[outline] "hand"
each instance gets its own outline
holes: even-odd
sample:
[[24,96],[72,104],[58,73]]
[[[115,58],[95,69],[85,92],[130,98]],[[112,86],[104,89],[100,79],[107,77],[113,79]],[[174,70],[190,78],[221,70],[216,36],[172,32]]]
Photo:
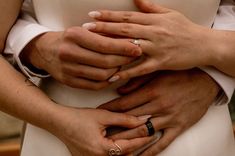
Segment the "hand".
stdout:
[[214,52],[207,46],[214,46],[213,40],[209,39],[209,35],[212,30],[195,24],[193,23],[183,15],[178,12],[152,3],[147,0],[134,0],[138,8],[145,13],[125,11],[109,11],[105,10],[90,12],[89,15],[99,21],[82,25],[86,28],[91,31],[99,33],[117,35],[130,38],[139,39],[139,45],[145,54],[144,61],[133,67],[126,70],[120,71],[114,75],[116,80],[118,79],[126,79],[150,73],[159,70],[182,70],[205,65],[212,65],[211,59],[214,58]]
[[121,147],[123,155],[129,154],[144,145],[150,142],[153,139],[150,137],[146,137],[130,139],[118,139],[114,141],[105,137],[106,135],[106,128],[109,126],[119,126],[127,128],[134,128],[141,125],[145,123],[150,116],[135,117],[130,115],[110,112],[105,110],[91,109],[79,109],[67,107],[62,107],[59,114],[58,112],[59,117],[54,120],[53,127],[51,131],[55,135],[64,142],[72,154],[74,156],[80,156],[84,155],[89,156],[104,156],[108,155],[108,151],[112,148],[117,149],[114,144],[115,143]]
[[[120,91],[126,95],[100,106],[99,108],[110,110],[110,111],[125,112],[132,115],[138,115],[150,114],[154,117],[151,120],[156,131],[160,130],[164,131],[163,137],[154,145],[145,151],[142,155],[145,156],[154,156],[166,148],[176,137],[200,120],[203,115],[207,112],[208,108],[214,101],[219,91],[219,86],[205,73],[197,69],[192,69],[194,70],[176,72],[172,71],[161,72],[151,81],[149,83],[142,87],[140,81],[130,83],[131,90],[126,86],[118,91]],[[137,128],[117,134],[111,137],[113,140],[123,138],[128,139],[142,137],[148,135],[147,130],[145,125],[144,125]],[[134,93],[130,91],[135,90]]]
[[40,69],[47,71],[52,77],[59,81],[72,87],[79,88],[92,89],[96,90],[105,87],[110,84],[106,80],[119,70],[120,66],[127,64],[134,60],[136,56],[141,55],[141,50],[138,46],[134,45],[127,39],[114,39],[90,32],[85,29],[78,27],[69,28],[63,32],[49,32],[42,35],[38,37],[29,43],[25,49],[21,57],[25,59],[25,61]]

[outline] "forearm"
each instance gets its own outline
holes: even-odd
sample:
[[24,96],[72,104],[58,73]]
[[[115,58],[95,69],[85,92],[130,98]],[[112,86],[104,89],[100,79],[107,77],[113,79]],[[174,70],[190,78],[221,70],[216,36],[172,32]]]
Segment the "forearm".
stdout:
[[17,72],[0,56],[0,68],[1,66],[0,75],[1,75],[0,80],[0,107],[1,111],[5,112],[25,121],[33,124],[49,131],[53,130],[54,121],[56,121],[56,114],[58,114],[59,106],[54,103],[44,94],[36,87],[31,83],[21,74]]
[[20,10],[21,4],[22,4],[22,0],[10,0],[12,1],[8,1],[7,3],[3,1],[0,4],[0,8],[1,12],[0,19],[0,23],[1,27],[0,32],[0,53],[1,53],[4,47],[5,42],[7,35],[10,30],[11,27],[14,23],[17,17]]

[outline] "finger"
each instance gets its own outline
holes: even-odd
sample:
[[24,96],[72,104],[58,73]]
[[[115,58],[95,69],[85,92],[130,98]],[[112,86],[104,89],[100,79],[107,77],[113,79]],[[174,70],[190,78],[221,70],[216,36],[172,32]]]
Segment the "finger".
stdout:
[[88,14],[91,18],[95,18],[97,20],[120,23],[135,23],[143,25],[150,25],[153,20],[153,14],[147,14],[139,12],[129,11],[115,11],[105,10],[102,10],[98,11],[93,11],[88,13]]
[[140,156],[154,156],[160,153],[161,152],[173,142],[176,137],[180,134],[179,131],[176,130],[172,128],[173,129],[168,129],[164,131],[163,137],[157,142],[149,148],[143,152]]
[[119,70],[119,68],[107,69],[103,69],[90,66],[78,64],[72,64],[70,65],[66,65],[69,67],[66,67],[64,72],[69,75],[72,76],[81,78],[85,78],[90,80],[101,81],[106,81],[115,73]]
[[125,112],[138,106],[146,103],[150,101],[152,97],[152,93],[150,89],[148,88],[143,88],[145,89],[136,90],[136,91],[125,96],[123,96],[119,98],[113,100],[104,104],[100,105],[98,108],[105,109],[110,111],[119,112]]
[[129,82],[124,85],[118,88],[117,90],[119,94],[124,95],[131,93],[133,91],[134,91],[143,86],[150,81],[156,76],[156,73],[152,73],[150,74],[134,78],[128,81]]
[[[119,23],[101,22],[94,22],[90,23],[86,23],[82,26],[85,28],[89,30],[97,33],[101,33],[114,35],[123,36],[127,37],[134,38],[148,39],[152,34],[152,33],[150,34],[151,31],[147,31],[151,28],[150,27],[142,25],[137,24],[123,23]],[[144,32],[146,33],[143,33]]]
[[69,50],[61,54],[60,57],[63,60],[67,62],[71,62],[88,65],[101,68],[115,68],[120,66],[125,65],[129,63],[135,59],[136,58],[116,55],[107,55],[101,54],[93,51],[87,50],[89,49],[82,48],[76,45],[71,45],[69,48]]
[[[147,129],[146,125],[142,125],[138,127],[136,127],[136,128],[124,131],[110,136],[108,137],[114,140],[123,139],[129,139],[145,137],[149,135],[148,129]],[[152,118],[151,121],[154,127],[154,129],[156,132],[156,133],[160,132],[161,129],[166,128],[166,124],[168,123],[168,119],[167,118],[159,117],[154,117],[156,118]],[[156,137],[159,137],[159,134],[157,134]]]
[[163,110],[162,107],[163,109],[162,105],[163,107],[162,101],[161,101],[156,98],[155,100],[151,101],[150,102],[143,105],[139,107],[133,109],[125,113],[137,116],[143,115],[143,111],[144,112],[147,114],[155,115],[158,114],[156,115],[161,115],[166,113],[166,109],[164,108]]
[[149,0],[134,0],[134,1],[136,5],[140,10],[140,11],[148,13],[166,13],[170,11],[172,10],[167,8],[166,8],[160,5],[156,5],[158,4],[152,2]]
[[102,122],[103,122],[102,124],[109,127],[112,126],[117,126],[127,128],[134,128],[139,126],[145,123],[151,116],[152,115],[145,115],[143,116],[137,117],[130,115],[122,113],[118,113],[107,111],[106,112],[106,113],[108,117],[104,118],[103,118]]
[[154,72],[160,69],[158,66],[158,64],[156,60],[152,59],[148,59],[144,61],[138,65],[135,66],[125,70],[120,71],[113,75],[109,80],[109,82],[114,82],[120,80],[124,80],[129,79],[131,78],[140,76]]
[[142,138],[137,138],[129,140],[116,140],[115,142],[122,150],[122,154],[125,154],[132,153],[142,147],[149,143],[153,140],[153,137],[144,137]]
[[65,79],[61,82],[71,87],[76,88],[86,89],[93,90],[99,90],[108,86],[109,85],[111,84],[106,81],[96,82],[94,81],[81,78],[71,77],[73,76],[67,76],[67,78],[63,78]]
[[132,56],[137,57],[135,56],[140,56],[142,52],[140,47],[129,42],[131,41],[127,39],[116,39],[100,35],[96,33],[91,32],[83,28],[78,27],[74,27],[67,30],[65,38],[72,40],[80,46],[94,51],[106,54],[113,54],[127,56]]

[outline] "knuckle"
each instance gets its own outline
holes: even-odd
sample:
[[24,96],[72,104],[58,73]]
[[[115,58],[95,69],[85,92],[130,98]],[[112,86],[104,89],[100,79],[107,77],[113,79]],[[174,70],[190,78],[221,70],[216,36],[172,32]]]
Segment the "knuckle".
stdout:
[[142,137],[146,137],[148,134],[146,127],[147,126],[142,126],[137,129],[138,134]]
[[124,114],[124,118],[127,122],[131,124],[131,123],[135,123],[137,121],[136,118],[127,114]]
[[62,44],[58,47],[58,53],[59,59],[64,59],[67,55],[68,57],[68,50],[66,45]]
[[110,76],[110,74],[108,70],[104,70],[102,71],[101,71],[99,75],[96,77],[101,81],[106,81]]
[[80,27],[69,27],[71,28],[67,28],[64,32],[64,36],[63,34],[64,39],[68,39],[69,40],[74,39],[78,39],[85,35],[86,34],[84,34],[86,30],[87,32],[87,30]]
[[123,71],[121,74],[123,79],[127,79],[131,77],[133,75],[128,71]]
[[64,31],[64,38],[66,39],[70,39],[74,37],[74,33],[78,30],[78,28],[72,27],[68,28]]
[[131,18],[133,17],[133,13],[131,12],[124,12],[122,17],[122,21],[125,22],[130,22]]
[[123,23],[122,25],[121,23],[120,32],[124,35],[129,35],[131,32],[132,27],[131,24],[127,23]]

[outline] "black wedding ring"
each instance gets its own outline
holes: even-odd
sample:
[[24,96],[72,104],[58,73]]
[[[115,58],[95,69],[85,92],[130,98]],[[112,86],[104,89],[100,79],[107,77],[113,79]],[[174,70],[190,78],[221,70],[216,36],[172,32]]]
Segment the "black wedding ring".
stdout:
[[155,134],[155,130],[151,121],[149,119],[145,124],[147,128],[148,132],[148,136],[151,136]]

